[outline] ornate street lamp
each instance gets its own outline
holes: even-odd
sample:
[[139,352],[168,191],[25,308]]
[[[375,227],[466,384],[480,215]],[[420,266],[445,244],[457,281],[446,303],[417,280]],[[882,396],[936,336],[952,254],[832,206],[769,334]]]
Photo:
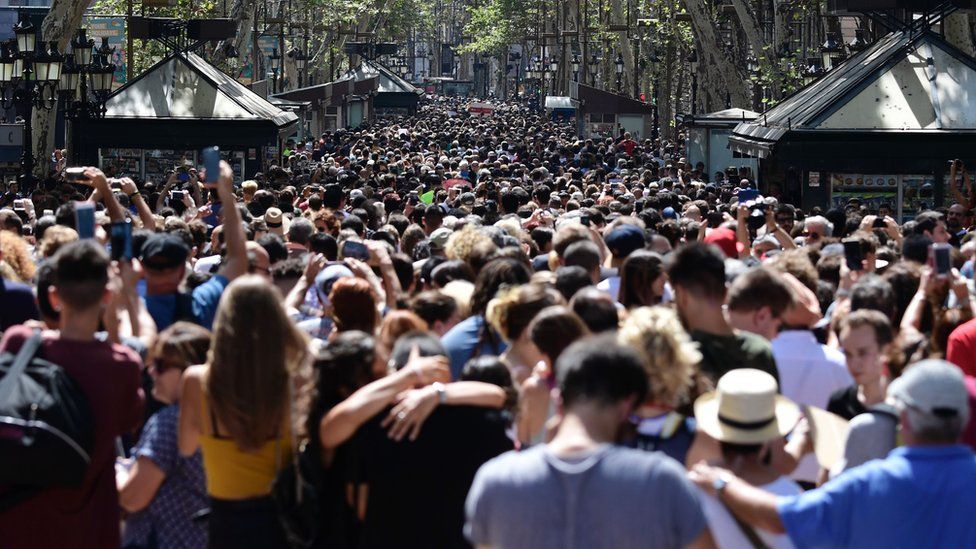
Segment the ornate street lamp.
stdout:
[[817,80],[825,74],[820,57],[811,57],[807,59],[807,64],[803,72],[803,80],[805,85],[811,84]]
[[272,74],[272,93],[278,93],[278,76],[280,68],[280,64],[282,60],[282,56],[280,55],[277,47],[274,47],[270,57]]
[[833,33],[828,33],[824,42],[821,47],[821,56],[824,70],[828,71],[831,70],[836,62],[842,59],[844,52],[843,45],[837,41]]
[[615,66],[616,76],[616,90],[618,93],[621,91],[622,83],[622,76],[624,68],[624,61],[621,52],[618,52],[617,56],[614,62]]
[[579,55],[574,53],[572,59],[571,63],[574,76],[574,81],[579,81],[579,72],[581,63]]
[[34,109],[52,110],[57,102],[57,91],[62,71],[64,57],[53,43],[47,46],[37,39],[35,26],[31,22],[28,15],[22,12],[19,21],[13,28],[15,40],[0,45],[0,104],[6,109],[14,107],[23,120],[23,152],[21,160],[21,173],[18,179],[23,190],[33,189],[35,180],[32,172],[35,164],[32,134],[32,117]]
[[865,31],[861,29],[856,29],[854,38],[846,45],[850,55],[854,55],[865,49],[868,45],[868,44],[865,38]]
[[697,90],[697,73],[699,62],[699,58],[696,50],[693,46],[686,60],[688,63],[690,68],[692,79],[692,83],[691,112],[692,116],[696,114]]

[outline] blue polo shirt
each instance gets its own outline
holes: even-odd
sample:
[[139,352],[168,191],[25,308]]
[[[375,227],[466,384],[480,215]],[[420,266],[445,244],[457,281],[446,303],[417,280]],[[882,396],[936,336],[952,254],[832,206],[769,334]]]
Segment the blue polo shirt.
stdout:
[[919,446],[895,448],[884,460],[874,460],[843,474],[818,489],[796,496],[778,498],[777,506],[780,517],[791,540],[797,548],[835,547],[976,547],[976,522],[973,518],[973,511],[976,507],[976,457],[969,448],[961,445],[927,447]]

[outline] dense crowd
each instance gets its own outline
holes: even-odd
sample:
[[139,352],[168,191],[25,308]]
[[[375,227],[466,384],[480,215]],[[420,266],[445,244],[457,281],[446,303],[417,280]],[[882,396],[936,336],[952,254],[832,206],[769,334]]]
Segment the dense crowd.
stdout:
[[976,322],[973,318],[973,190],[963,163],[954,162],[955,203],[899,224],[888,205],[876,212],[853,198],[843,208],[802,210],[761,189],[750,170],[734,168],[710,174],[684,160],[681,135],[674,142],[633,139],[629,133],[580,140],[572,127],[512,104],[498,103],[489,115],[469,115],[458,100],[429,96],[416,117],[391,118],[290,146],[281,164],[238,184],[226,162],[216,175],[188,162],[174,167],[165,181],[140,181],[93,167],[67,168],[62,160],[35,189],[8,184],[0,197],[0,326],[0,546],[9,547],[221,548],[226,547],[431,548],[976,546],[976,527],[967,515],[976,502],[976,420]]

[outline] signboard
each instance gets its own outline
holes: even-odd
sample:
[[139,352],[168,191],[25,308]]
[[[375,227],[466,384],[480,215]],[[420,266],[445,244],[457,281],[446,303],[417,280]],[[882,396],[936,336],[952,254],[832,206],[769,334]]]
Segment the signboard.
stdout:
[[491,105],[486,103],[480,102],[473,102],[468,105],[468,112],[474,114],[491,114],[495,108]]
[[[259,50],[258,69],[258,74],[256,79],[255,79],[252,64],[253,57],[252,52],[253,50],[251,42],[246,46],[246,53],[243,59],[245,64],[238,70],[237,79],[243,82],[252,82],[255,80],[259,81],[269,77],[270,69],[269,61],[274,49],[278,47],[278,41],[277,37],[269,36],[261,36],[258,41]],[[282,55],[280,48],[279,49],[279,55]]]
[[116,67],[113,90],[125,84],[127,80],[126,69],[126,57],[125,18],[120,16],[115,17],[109,16],[107,17],[86,17],[85,24],[88,28],[88,35],[95,40],[96,48],[100,46],[102,37],[107,37],[109,46],[114,49],[111,61]]

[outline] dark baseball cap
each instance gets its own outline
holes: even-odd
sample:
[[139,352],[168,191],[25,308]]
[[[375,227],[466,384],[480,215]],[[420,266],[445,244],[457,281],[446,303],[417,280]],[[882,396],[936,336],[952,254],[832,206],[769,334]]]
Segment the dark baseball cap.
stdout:
[[190,250],[188,245],[178,236],[168,233],[157,233],[148,237],[141,250],[140,259],[144,267],[161,270],[180,266],[186,262]]
[[607,246],[615,257],[625,257],[634,251],[644,248],[646,244],[644,231],[637,226],[626,224],[622,224],[613,229],[605,238]]

